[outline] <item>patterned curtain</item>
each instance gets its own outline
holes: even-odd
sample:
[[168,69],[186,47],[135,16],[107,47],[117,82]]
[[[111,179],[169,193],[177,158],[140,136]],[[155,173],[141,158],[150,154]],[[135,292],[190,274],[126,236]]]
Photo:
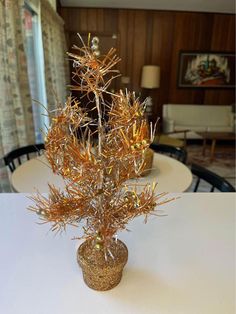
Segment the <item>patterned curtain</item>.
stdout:
[[56,0],[48,0],[55,11],[56,11]]
[[24,0],[1,0],[0,3],[0,190],[6,190],[8,178],[7,172],[3,165],[2,157],[10,151],[18,147],[30,144],[35,142],[33,119],[30,92],[27,71],[27,66],[24,43],[23,20],[23,10]]
[[60,102],[64,103],[68,92],[67,89],[67,85],[69,82],[69,68],[66,53],[67,49],[66,44],[64,27],[64,23],[60,16],[54,10],[48,0],[41,0],[41,14],[42,32],[42,36],[44,52],[45,76],[47,99],[48,104],[48,109],[51,110],[55,109],[57,98]]

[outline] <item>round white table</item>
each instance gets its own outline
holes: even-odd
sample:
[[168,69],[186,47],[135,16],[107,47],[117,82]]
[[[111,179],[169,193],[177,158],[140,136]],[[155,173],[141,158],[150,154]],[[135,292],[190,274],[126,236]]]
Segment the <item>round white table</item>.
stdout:
[[[128,183],[137,183],[143,184],[157,182],[157,193],[166,192],[185,192],[191,184],[192,180],[192,176],[191,172],[187,166],[177,160],[161,154],[154,153],[153,168],[150,174],[137,180],[129,180]],[[41,193],[49,193],[48,183],[52,184],[57,187],[63,189],[65,185],[64,180],[59,176],[53,173],[51,168],[44,155],[38,157],[25,162],[16,169],[12,174],[11,179],[11,183],[14,191],[24,193],[33,193],[37,190]]]

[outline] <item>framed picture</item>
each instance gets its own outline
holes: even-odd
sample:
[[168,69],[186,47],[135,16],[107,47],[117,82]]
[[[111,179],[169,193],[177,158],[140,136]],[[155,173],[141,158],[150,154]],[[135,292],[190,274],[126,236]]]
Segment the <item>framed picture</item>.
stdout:
[[179,60],[178,83],[178,87],[193,88],[234,88],[235,84],[235,53],[211,52],[185,52],[181,51]]

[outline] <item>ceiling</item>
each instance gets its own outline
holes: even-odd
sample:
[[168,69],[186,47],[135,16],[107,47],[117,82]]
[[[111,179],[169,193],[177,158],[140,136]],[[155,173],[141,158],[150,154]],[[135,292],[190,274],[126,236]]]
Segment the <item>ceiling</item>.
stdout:
[[144,9],[163,10],[186,11],[208,12],[231,13],[235,13],[235,0],[60,0],[62,7],[93,7],[97,8],[101,7],[104,8],[115,8]]

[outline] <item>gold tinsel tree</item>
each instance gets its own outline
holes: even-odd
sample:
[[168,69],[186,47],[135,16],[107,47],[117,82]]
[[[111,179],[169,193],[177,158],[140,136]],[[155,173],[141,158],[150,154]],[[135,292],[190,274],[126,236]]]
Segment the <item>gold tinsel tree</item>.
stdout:
[[[65,190],[61,191],[53,186],[49,185],[50,192],[48,197],[38,194],[32,197],[35,203],[30,209],[38,213],[43,221],[52,223],[52,231],[64,231],[67,224],[77,226],[82,225],[83,238],[91,240],[96,249],[107,249],[111,240],[118,231],[126,228],[127,223],[132,219],[140,215],[154,213],[155,207],[165,202],[163,194],[155,195],[155,186],[148,185],[140,187],[136,181],[131,185],[127,185],[126,181],[131,178],[139,178],[145,166],[145,153],[153,139],[153,129],[145,118],[145,102],[141,103],[134,93],[126,92],[110,93],[108,89],[112,81],[117,76],[118,72],[112,68],[121,60],[116,56],[114,48],[110,50],[106,55],[99,57],[94,49],[90,47],[90,40],[88,37],[88,45],[83,44],[82,48],[74,47],[78,52],[78,54],[67,53],[73,61],[73,80],[74,84],[70,89],[86,94],[90,102],[94,103],[92,110],[96,110],[98,118],[92,118],[88,109],[80,107],[80,103],[76,98],[69,96],[64,106],[59,105],[52,118],[52,122],[45,139],[45,153],[54,173],[61,175],[65,181]],[[111,95],[111,102],[107,103],[104,99],[106,93]]]

